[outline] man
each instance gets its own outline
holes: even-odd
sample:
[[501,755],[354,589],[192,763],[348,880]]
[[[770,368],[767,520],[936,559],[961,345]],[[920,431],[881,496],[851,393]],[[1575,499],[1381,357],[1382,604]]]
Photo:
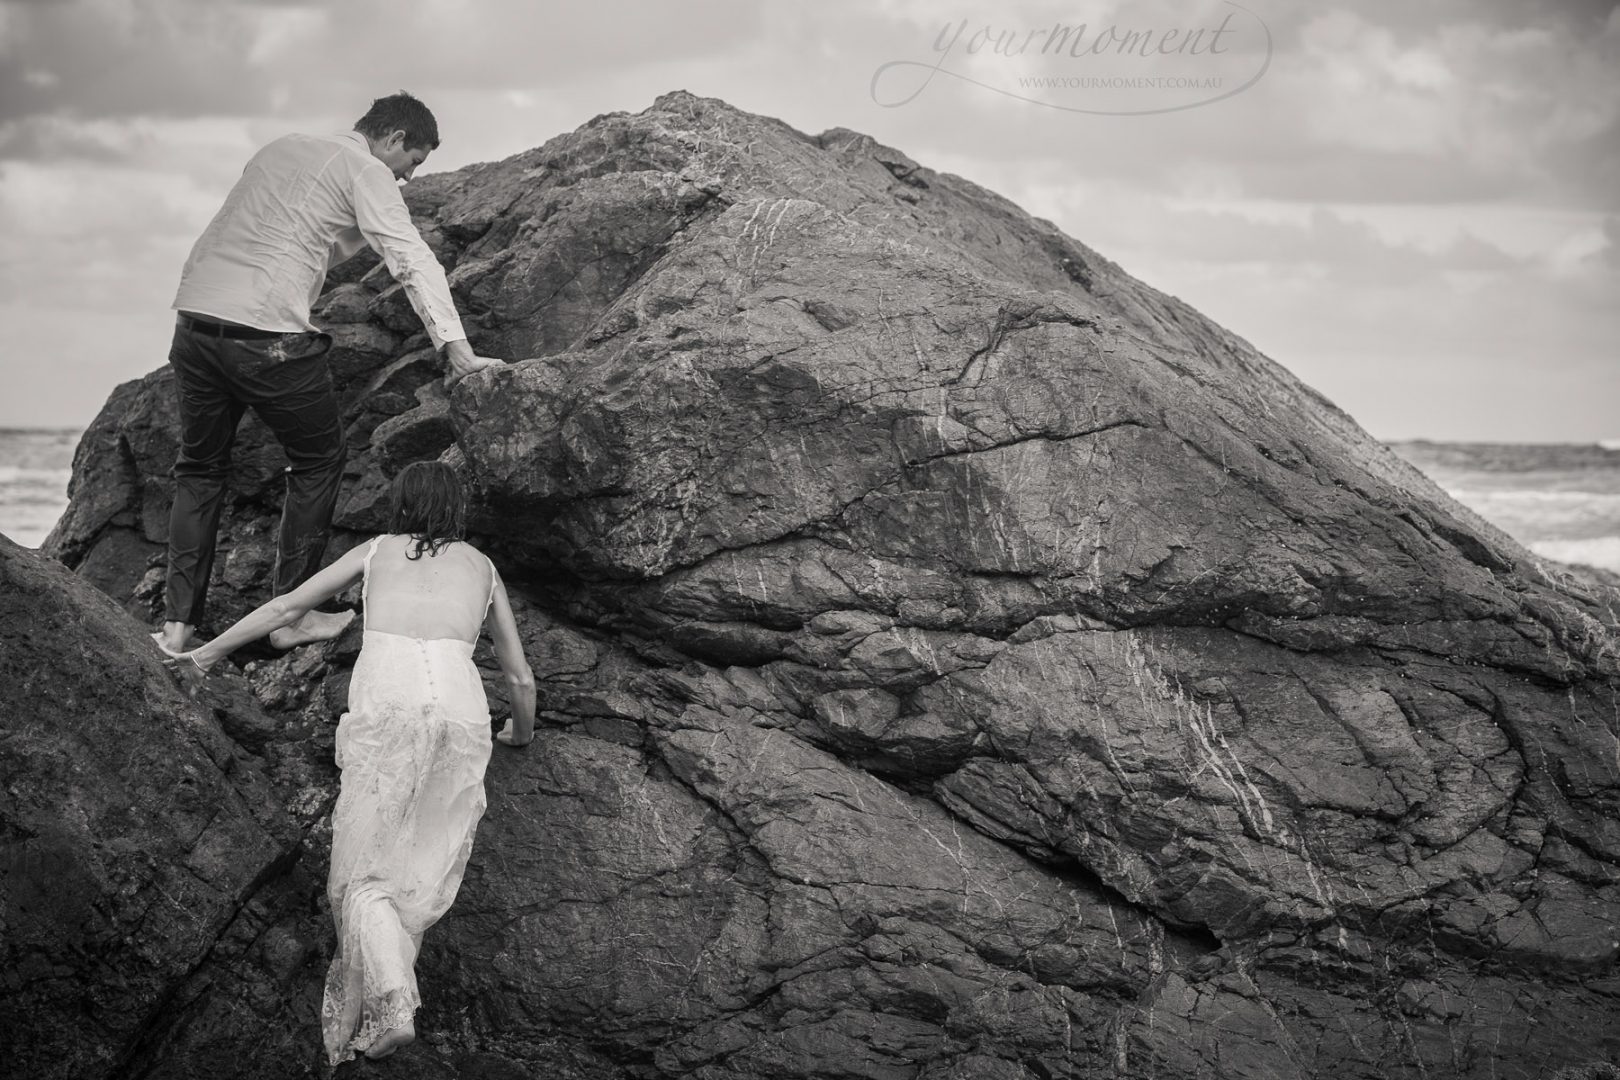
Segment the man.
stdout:
[[[502,361],[476,356],[467,341],[442,269],[412,223],[396,181],[408,179],[439,142],[435,118],[422,102],[403,92],[376,100],[350,133],[326,136],[288,135],[258,151],[189,255],[173,306],[179,313],[169,360],[175,371],[182,444],[173,472],[177,487],[170,515],[164,627],[152,636],[166,652],[185,650],[202,618],[235,430],[244,410],[251,407],[274,434],[289,457],[273,587],[277,597],[292,590],[317,571],[326,546],[345,459],[344,432],[325,357],[331,338],[314,327],[309,314],[329,268],[368,244],[380,254],[446,359],[450,382]],[[281,649],[338,636],[354,615],[313,612],[269,637]]]

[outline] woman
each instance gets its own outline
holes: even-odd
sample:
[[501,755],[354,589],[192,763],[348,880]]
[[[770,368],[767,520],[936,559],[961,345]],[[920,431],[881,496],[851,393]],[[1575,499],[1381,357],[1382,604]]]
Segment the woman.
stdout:
[[492,563],[464,540],[464,497],[455,471],[439,462],[408,465],[393,484],[391,533],[350,551],[295,590],[258,608],[209,643],[176,658],[202,672],[236,648],[290,622],[361,580],[364,638],[335,740],[342,785],[333,816],[333,841],[328,893],[337,931],[337,950],[327,975],[322,1011],[323,1035],[331,1065],[351,1059],[357,1050],[378,1059],[415,1040],[414,1011],[421,1004],[413,969],[423,933],[447,911],[456,895],[485,803],[483,776],[490,753],[490,718],[481,680],[471,658],[481,626],[488,625],[510,692],[513,715],[496,739],[516,748],[532,740],[536,692],[504,587]]

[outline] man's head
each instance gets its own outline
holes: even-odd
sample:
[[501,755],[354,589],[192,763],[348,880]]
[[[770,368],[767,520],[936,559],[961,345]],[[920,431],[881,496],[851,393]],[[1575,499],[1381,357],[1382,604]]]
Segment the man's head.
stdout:
[[375,100],[366,114],[355,123],[355,130],[365,136],[371,153],[389,167],[397,179],[408,179],[417,167],[439,143],[437,124],[432,112],[419,100],[407,92],[401,92]]

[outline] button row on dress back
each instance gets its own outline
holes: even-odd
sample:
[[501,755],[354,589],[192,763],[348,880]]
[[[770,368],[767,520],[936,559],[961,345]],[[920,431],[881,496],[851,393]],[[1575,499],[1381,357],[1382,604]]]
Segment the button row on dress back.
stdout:
[[428,659],[427,641],[419,638],[414,640],[416,640],[423,657],[430,692],[436,698],[436,686],[433,674],[433,665]]

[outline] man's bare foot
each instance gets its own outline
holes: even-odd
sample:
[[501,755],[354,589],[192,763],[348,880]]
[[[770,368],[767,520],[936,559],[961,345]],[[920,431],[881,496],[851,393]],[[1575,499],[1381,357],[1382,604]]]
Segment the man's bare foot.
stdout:
[[364,1052],[367,1059],[376,1059],[388,1056],[397,1050],[412,1043],[415,1038],[414,1021],[407,1021],[403,1026],[389,1029],[369,1048]]
[[269,643],[275,648],[284,650],[308,643],[333,639],[339,636],[353,620],[355,613],[351,610],[338,613],[308,612],[297,621],[272,632],[269,636]]
[[177,654],[188,650],[194,646],[195,628],[188,624],[172,621],[166,621],[160,630],[150,635],[161,650],[171,655]]

